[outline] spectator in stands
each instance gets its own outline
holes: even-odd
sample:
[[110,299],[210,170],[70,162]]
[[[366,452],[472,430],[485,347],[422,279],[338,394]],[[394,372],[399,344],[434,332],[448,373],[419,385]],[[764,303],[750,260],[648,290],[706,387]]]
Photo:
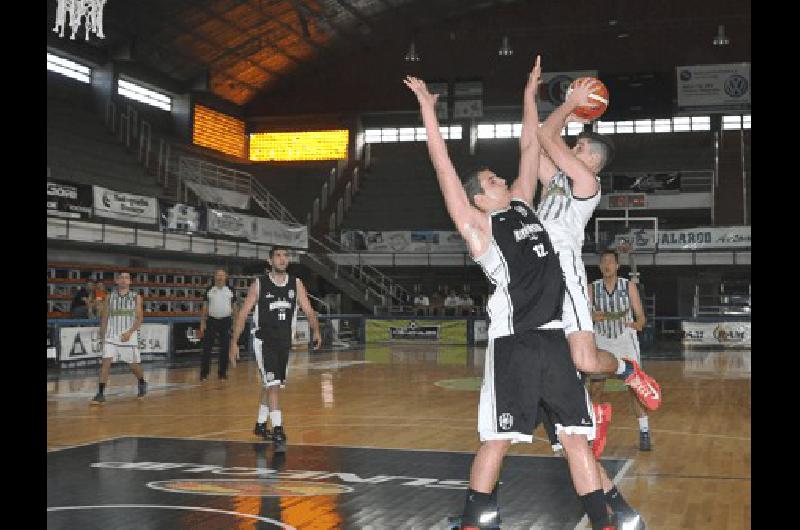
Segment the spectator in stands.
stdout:
[[420,315],[424,316],[428,314],[430,303],[429,298],[421,292],[415,296],[414,301],[414,311],[416,315]]
[[207,380],[210,364],[210,354],[216,338],[220,339],[220,349],[218,357],[218,379],[227,379],[228,355],[227,346],[230,342],[230,335],[236,311],[235,296],[232,290],[226,284],[228,275],[224,269],[217,269],[214,276],[214,284],[206,292],[201,310],[201,322],[200,329],[203,340],[203,350],[201,364],[200,381]]
[[96,317],[98,314],[96,307],[94,294],[95,290],[95,282],[90,280],[87,284],[87,289],[88,294],[87,301],[87,318],[91,319]]
[[465,292],[460,296],[459,301],[459,305],[463,307],[470,308],[474,305],[474,302],[471,296],[466,292]]
[[430,296],[430,314],[434,315],[438,314],[441,309],[443,305],[443,298],[439,290],[437,290]]
[[457,290],[452,290],[445,299],[444,304],[445,307],[455,307],[459,305],[461,300],[456,291]]
[[89,318],[88,309],[89,300],[90,294],[85,285],[81,285],[77,292],[76,292],[71,305],[71,317],[78,319]]
[[101,281],[98,281],[94,290],[89,292],[92,294],[93,303],[92,306],[95,310],[94,315],[95,317],[99,318],[100,308],[106,299],[108,295],[104,285]]

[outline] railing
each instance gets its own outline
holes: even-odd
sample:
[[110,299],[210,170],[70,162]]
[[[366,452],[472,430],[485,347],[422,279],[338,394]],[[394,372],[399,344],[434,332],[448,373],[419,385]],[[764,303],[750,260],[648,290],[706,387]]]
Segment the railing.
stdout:
[[747,288],[748,293],[724,293],[724,284],[721,284],[719,293],[701,294],[701,285],[696,285],[693,302],[693,317],[706,316],[751,315],[751,303],[750,284]]

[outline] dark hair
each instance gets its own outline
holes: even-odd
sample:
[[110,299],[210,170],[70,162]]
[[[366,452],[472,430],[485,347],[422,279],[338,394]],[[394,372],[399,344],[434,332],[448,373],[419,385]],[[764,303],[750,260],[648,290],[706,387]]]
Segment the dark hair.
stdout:
[[482,171],[491,171],[487,166],[479,166],[469,172],[467,177],[463,184],[464,190],[470,203],[473,207],[477,207],[475,203],[475,196],[484,192],[479,176]]
[[590,151],[599,154],[601,158],[600,166],[598,171],[604,168],[613,160],[615,149],[613,142],[608,136],[589,131],[584,131],[579,134],[577,138],[579,140],[583,138],[587,140],[590,146]]
[[615,257],[615,261],[619,264],[619,256],[617,251],[612,249],[606,249],[601,253],[600,258],[602,259],[603,256],[608,255],[612,255]]
[[279,245],[275,245],[270,249],[269,253],[269,257],[273,259],[275,252],[282,250],[289,252],[288,251],[288,247],[283,246]]

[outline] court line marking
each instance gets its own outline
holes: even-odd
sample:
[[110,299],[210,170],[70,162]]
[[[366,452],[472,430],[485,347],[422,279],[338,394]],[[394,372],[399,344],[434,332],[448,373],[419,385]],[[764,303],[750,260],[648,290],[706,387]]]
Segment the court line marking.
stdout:
[[[634,461],[633,459],[627,459],[625,463],[612,480],[612,483],[616,486],[618,486],[620,481],[624,478],[624,476],[632,465],[633,465]],[[587,514],[584,514],[583,517],[576,526],[574,530],[582,530],[586,528],[589,522]]]
[[111,505],[75,506],[48,507],[46,511],[51,512],[74,510],[83,510],[113,508],[153,508],[170,509],[219,513],[230,515],[239,516],[273,524],[281,528],[289,530],[297,530],[296,528],[273,519],[257,515],[212,508],[191,506],[161,505],[137,504],[115,504]]

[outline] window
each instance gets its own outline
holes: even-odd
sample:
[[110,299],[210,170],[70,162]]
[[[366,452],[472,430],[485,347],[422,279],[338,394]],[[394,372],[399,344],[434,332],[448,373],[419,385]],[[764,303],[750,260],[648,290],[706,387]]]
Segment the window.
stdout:
[[750,129],[751,127],[751,115],[748,114],[743,116],[743,128],[746,129]]
[[691,131],[691,117],[674,117],[672,120],[673,131],[676,132]]
[[655,119],[653,127],[655,133],[667,132],[671,132],[671,119]]
[[634,121],[616,121],[616,133],[634,133]]
[[649,119],[643,120],[634,120],[634,133],[653,133],[653,121]]
[[79,81],[86,83],[90,83],[91,77],[91,68],[65,58],[47,52],[47,70],[52,71]]
[[[566,131],[566,135],[573,136],[580,134],[583,131],[584,125],[580,123],[570,122],[567,126]],[[564,134],[563,130],[561,134]]]
[[135,83],[119,78],[117,94],[167,111],[171,111],[171,98],[167,95],[144,87]]
[[[365,143],[388,143],[418,141],[427,141],[427,133],[425,127],[403,127],[401,128],[366,129],[364,135]],[[462,126],[440,126],[440,132],[444,140],[457,140],[462,138]]]
[[614,122],[610,122],[596,121],[596,132],[600,134],[614,134],[615,131]]
[[691,127],[692,131],[711,131],[710,116],[691,116]]

